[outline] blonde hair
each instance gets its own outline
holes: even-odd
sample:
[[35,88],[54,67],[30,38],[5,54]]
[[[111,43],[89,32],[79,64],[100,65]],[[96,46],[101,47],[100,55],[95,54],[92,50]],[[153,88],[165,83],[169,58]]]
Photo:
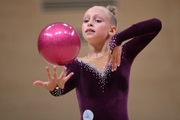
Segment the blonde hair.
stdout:
[[110,5],[106,6],[105,8],[109,11],[111,19],[111,23],[117,27],[117,19],[115,15],[116,15],[117,10],[116,6]]

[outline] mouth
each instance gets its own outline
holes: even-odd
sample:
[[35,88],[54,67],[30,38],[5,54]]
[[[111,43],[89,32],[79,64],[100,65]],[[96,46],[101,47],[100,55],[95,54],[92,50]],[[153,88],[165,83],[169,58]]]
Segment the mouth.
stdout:
[[84,32],[86,33],[91,32],[96,32],[92,29],[88,29]]

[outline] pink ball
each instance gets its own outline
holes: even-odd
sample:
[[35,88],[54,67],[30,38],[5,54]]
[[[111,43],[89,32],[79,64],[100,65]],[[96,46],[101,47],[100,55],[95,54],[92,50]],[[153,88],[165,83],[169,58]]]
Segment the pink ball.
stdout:
[[47,62],[54,65],[65,65],[72,61],[76,58],[79,53],[80,49],[80,39],[78,34],[73,27],[65,23],[59,22],[55,22],[57,23],[53,23],[45,27],[41,32],[38,39],[38,49],[40,54],[46,62]]

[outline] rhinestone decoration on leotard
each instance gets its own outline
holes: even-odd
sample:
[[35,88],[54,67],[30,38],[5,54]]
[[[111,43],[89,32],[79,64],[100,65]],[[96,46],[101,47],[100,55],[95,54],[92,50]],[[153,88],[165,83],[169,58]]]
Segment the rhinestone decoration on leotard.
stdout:
[[98,84],[99,84],[101,89],[102,89],[102,92],[104,92],[105,86],[108,82],[107,79],[108,74],[110,77],[111,67],[111,63],[108,65],[106,69],[102,71],[97,68],[94,66],[86,62],[79,60],[81,68],[82,69],[86,69],[84,70],[91,72],[95,77],[96,75],[96,79],[99,79]]
[[116,41],[117,34],[115,34],[111,39],[109,43],[110,48],[110,52],[111,54],[113,50],[117,45],[115,41]]

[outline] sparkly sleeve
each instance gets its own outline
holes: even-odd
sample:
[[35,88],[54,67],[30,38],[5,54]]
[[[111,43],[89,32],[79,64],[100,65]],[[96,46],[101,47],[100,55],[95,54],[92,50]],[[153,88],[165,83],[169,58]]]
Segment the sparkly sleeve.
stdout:
[[80,79],[80,68],[78,59],[75,59],[75,60],[67,65],[66,64],[67,70],[66,75],[67,73],[67,75],[72,72],[75,74],[66,82],[65,87],[63,90],[63,94],[65,94],[75,88],[79,79]]
[[67,70],[66,74],[68,75],[69,73],[74,72],[74,74],[65,84],[65,85],[64,89],[59,89],[61,88],[57,87],[52,91],[50,91],[50,92],[53,96],[58,97],[63,95],[71,91],[72,90],[76,87],[77,81],[79,78],[79,69],[80,67],[78,65],[78,61],[76,58],[74,61],[66,65],[67,69]]
[[131,56],[132,58],[130,59],[133,59],[148,43],[158,34],[162,27],[161,21],[158,19],[155,18],[147,20],[134,24],[128,28],[124,30],[123,31],[116,34],[112,37],[109,43],[111,52],[112,52],[115,47],[121,45],[123,41],[125,41],[130,39],[132,40],[128,41],[126,45],[129,46],[125,48],[127,48],[127,52],[132,54]]

